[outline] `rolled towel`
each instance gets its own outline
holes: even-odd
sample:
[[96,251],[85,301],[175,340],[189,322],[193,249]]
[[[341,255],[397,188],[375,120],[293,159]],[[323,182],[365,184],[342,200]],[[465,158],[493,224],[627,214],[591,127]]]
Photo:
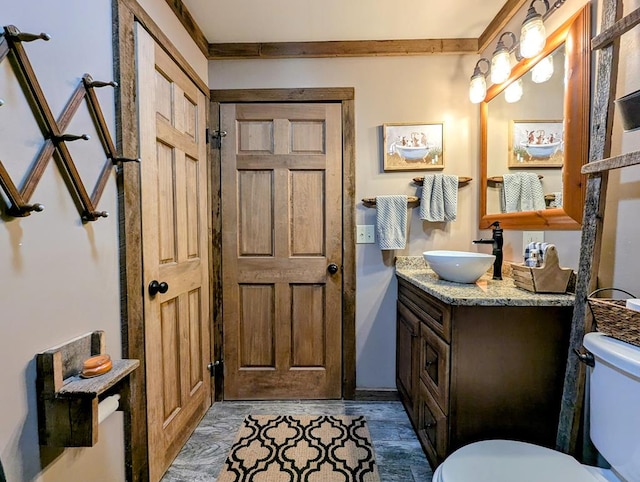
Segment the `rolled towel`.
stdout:
[[420,218],[428,221],[435,222],[452,221],[456,220],[457,214],[458,177],[454,175],[449,175],[437,174],[435,175],[425,175],[423,183],[420,210]]
[[400,249],[404,249],[406,244],[407,208],[407,195],[386,195],[386,196],[376,196],[376,221],[378,242],[381,250]]

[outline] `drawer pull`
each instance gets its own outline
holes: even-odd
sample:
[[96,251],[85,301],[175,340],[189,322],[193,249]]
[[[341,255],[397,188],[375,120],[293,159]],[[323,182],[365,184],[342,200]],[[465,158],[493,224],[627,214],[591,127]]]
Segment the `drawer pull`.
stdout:
[[432,366],[437,363],[437,358],[431,361],[426,361],[425,364],[425,368],[428,368]]
[[425,428],[428,429],[435,428],[437,424],[437,422],[435,421],[431,422],[430,422],[426,424],[425,423]]

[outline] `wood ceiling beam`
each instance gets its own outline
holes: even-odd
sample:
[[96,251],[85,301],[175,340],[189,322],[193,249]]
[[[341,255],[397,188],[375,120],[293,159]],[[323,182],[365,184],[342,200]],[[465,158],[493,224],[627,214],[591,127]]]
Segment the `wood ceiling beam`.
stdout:
[[490,43],[508,23],[522,6],[530,0],[508,0],[483,32],[479,38],[431,39],[327,41],[297,42],[228,43],[208,43],[208,41],[182,0],[165,0],[198,47],[209,60],[236,59],[251,59],[356,57],[429,55],[440,54],[473,54],[484,51]]
[[335,41],[296,42],[231,43],[223,43],[209,44],[209,60],[234,59],[244,59],[311,58],[356,57],[385,56],[476,53],[478,49],[478,40],[473,38],[461,38],[457,39],[427,39],[391,40]]
[[166,2],[170,7],[178,19],[201,51],[207,57],[209,49],[209,44],[207,39],[187,8],[183,3],[182,0],[166,0]]
[[[479,53],[483,52],[498,34],[502,31],[523,5],[525,5],[529,0],[507,0],[505,4],[483,32],[478,39],[478,51]],[[515,34],[519,37],[519,32]]]

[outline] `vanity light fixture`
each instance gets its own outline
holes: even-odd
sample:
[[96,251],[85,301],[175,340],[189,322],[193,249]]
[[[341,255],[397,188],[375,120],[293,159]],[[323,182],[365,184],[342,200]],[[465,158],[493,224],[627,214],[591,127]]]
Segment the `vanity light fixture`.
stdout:
[[521,78],[515,81],[506,88],[504,92],[505,98],[506,103],[513,103],[517,102],[522,98],[523,92],[523,82]]
[[[535,10],[534,5],[537,0],[533,0],[531,3],[521,29],[520,44],[520,54],[525,58],[532,58],[539,54],[544,48],[546,41],[546,32],[543,20],[543,16]],[[549,10],[549,4],[547,0],[541,0],[544,4],[546,8],[545,15]]]
[[507,80],[511,73],[511,60],[510,49],[506,47],[503,38],[508,35],[512,41],[511,47],[513,47],[517,40],[515,35],[511,32],[504,32],[500,36],[491,60],[491,81],[495,84],[499,84]]
[[536,83],[542,83],[548,81],[552,76],[554,72],[553,55],[548,55],[548,56],[540,60],[532,69],[531,73],[532,81]]
[[[469,94],[470,101],[475,104],[482,102],[485,98],[487,90],[486,81],[486,77],[490,68],[490,62],[485,58],[481,58],[476,64],[470,81]],[[487,70],[482,71],[480,67],[480,62],[485,62],[487,65]]]

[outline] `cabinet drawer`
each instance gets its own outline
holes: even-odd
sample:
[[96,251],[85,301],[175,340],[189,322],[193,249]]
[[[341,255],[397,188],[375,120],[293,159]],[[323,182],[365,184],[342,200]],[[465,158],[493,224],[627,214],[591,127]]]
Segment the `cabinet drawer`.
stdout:
[[430,463],[434,468],[443,461],[447,454],[448,446],[448,419],[438,406],[423,383],[419,383],[418,426],[417,433],[420,441],[424,448]]
[[440,336],[449,343],[451,339],[451,310],[450,306],[431,296],[402,278],[398,278],[398,298],[422,320],[426,323]]
[[450,346],[445,343],[427,324],[421,322],[420,329],[419,370],[419,376],[422,382],[446,415],[449,411],[449,388],[450,366]]

